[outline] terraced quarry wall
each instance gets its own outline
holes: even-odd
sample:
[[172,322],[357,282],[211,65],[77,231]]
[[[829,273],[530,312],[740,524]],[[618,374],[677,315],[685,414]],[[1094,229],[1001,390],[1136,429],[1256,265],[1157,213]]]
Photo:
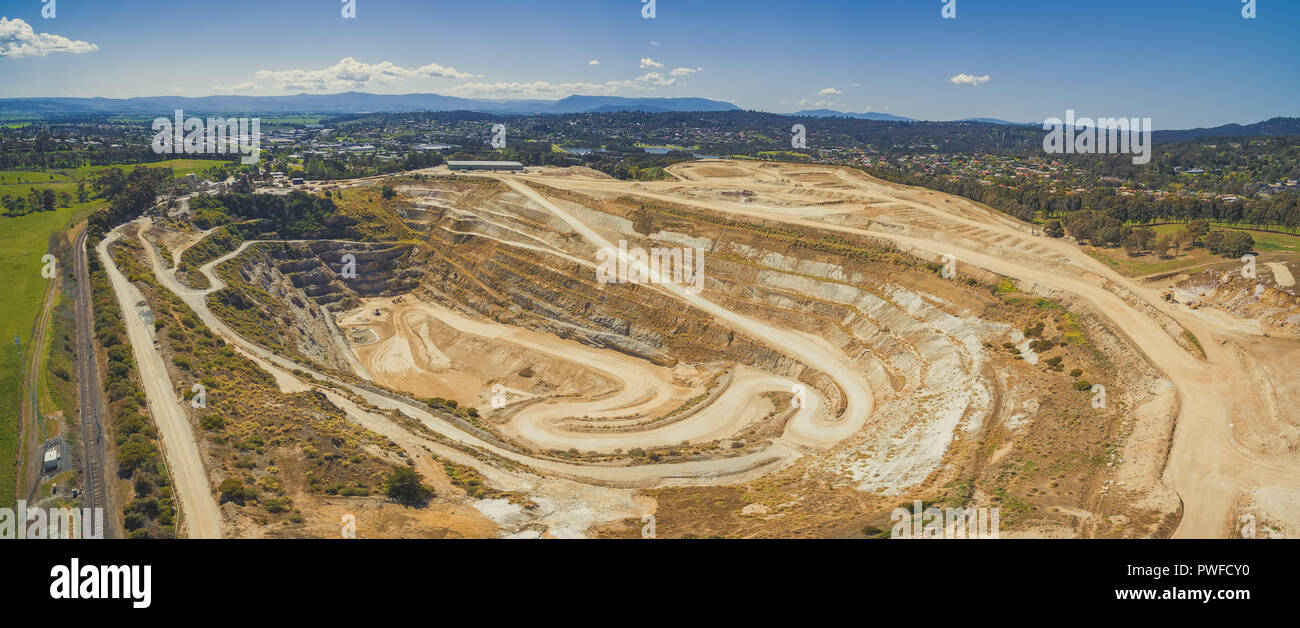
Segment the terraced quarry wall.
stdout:
[[[1178,399],[1165,379],[1087,304],[1043,285],[1018,283],[968,265],[954,278],[943,277],[940,264],[904,253],[884,239],[700,207],[689,199],[719,199],[817,213],[836,224],[861,224],[853,198],[853,182],[795,176],[777,169],[771,183],[789,194],[819,195],[813,205],[708,189],[709,178],[677,195],[590,193],[528,182],[546,204],[494,179],[400,179],[393,203],[375,205],[375,224],[401,224],[402,244],[386,244],[383,230],[367,231],[368,243],[321,240],[249,244],[233,256],[234,243],[203,253],[209,261],[232,255],[215,268],[226,287],[208,296],[208,304],[234,331],[272,351],[353,382],[369,381],[449,411],[497,441],[538,460],[584,465],[603,475],[641,466],[732,470],[669,475],[658,482],[688,486],[650,489],[669,534],[873,536],[894,506],[913,498],[950,505],[1002,507],[1004,530],[1024,535],[1160,536],[1171,532],[1179,501],[1160,481]],[[663,286],[596,282],[597,246],[592,236],[632,248],[683,247],[705,251],[701,301],[684,300]],[[843,430],[854,391],[837,371],[820,368],[828,355],[843,363],[869,392],[870,414],[860,429]],[[792,330],[816,357],[762,330]],[[941,222],[908,214],[910,232],[941,228]],[[612,536],[636,533],[632,520],[597,531]],[[810,389],[810,407],[794,405],[793,383]],[[1094,384],[1107,387],[1110,403],[1093,407]],[[348,253],[356,261],[356,277],[342,275]],[[886,205],[878,211],[898,216],[911,210]],[[719,510],[687,507],[703,499]]]
[[[169,362],[169,375],[178,398],[182,398],[203,459],[204,469],[212,492],[219,497],[227,536],[296,536],[306,529],[337,525],[337,518],[324,522],[317,504],[335,495],[360,496],[383,493],[384,479],[396,467],[409,465],[407,454],[391,440],[348,421],[343,412],[318,391],[288,392],[262,369],[238,353],[202,323],[182,301],[161,288],[150,272],[143,245],[135,234],[129,234],[114,245],[118,266],[127,272],[146,299],[139,306],[149,312],[159,350]],[[136,498],[128,507],[128,520],[153,497],[141,491],[137,472]],[[191,402],[198,393],[202,395],[201,406]],[[161,489],[170,503],[171,487]]]
[[228,285],[211,296],[211,306],[239,331],[269,348],[285,351],[289,355],[347,371],[351,366],[337,346],[339,333],[326,309],[342,310],[354,307],[365,297],[404,292],[417,286],[418,271],[412,270],[413,246],[315,241],[253,244],[242,254],[218,266],[217,272]]

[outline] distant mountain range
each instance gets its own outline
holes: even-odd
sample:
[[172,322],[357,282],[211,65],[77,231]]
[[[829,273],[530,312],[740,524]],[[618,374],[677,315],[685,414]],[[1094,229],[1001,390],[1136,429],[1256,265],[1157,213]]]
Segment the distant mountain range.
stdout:
[[[827,109],[816,109],[799,111],[789,115],[801,117],[837,117],[857,119],[898,122],[920,122],[918,119],[877,112],[857,113],[839,111]],[[1017,123],[994,118],[967,118],[951,122],[974,122],[1014,126],[1027,126],[1033,123]]]
[[278,96],[213,96],[193,98],[171,96],[118,99],[100,98],[36,98],[0,99],[0,113],[36,115],[149,114],[178,109],[204,113],[400,113],[416,111],[468,111],[503,114],[560,114],[641,111],[653,113],[670,112],[726,111],[739,110],[733,103],[699,98],[630,98],[606,96],[572,96],[559,100],[477,100],[430,94],[385,95],[356,92],[334,94]]
[[1030,123],[1014,122],[993,118],[981,118],[968,118],[957,121],[960,122],[974,122],[1000,125],[1015,126],[1037,126],[1042,123]]
[[[20,119],[88,115],[162,115],[177,108],[196,114],[282,114],[295,113],[346,114],[467,111],[488,114],[522,115],[639,112],[660,113],[743,112],[740,108],[729,102],[700,98],[636,98],[574,95],[558,100],[500,100],[459,98],[430,93],[394,95],[346,92],[335,94],[303,94],[284,96],[249,96],[237,95],[190,98],[177,96],[143,97],[121,99],[101,98],[30,98],[0,99],[0,116]],[[1300,118],[1278,117],[1252,124],[1230,124],[1209,128],[1155,131],[1156,142],[1176,142],[1208,137],[1300,136]],[[1036,128],[1041,122],[1017,123],[994,118],[972,118],[942,122],[927,121],[879,112],[854,113],[825,109],[811,109],[789,114],[767,114],[781,116],[854,119],[867,121],[929,124],[975,123]]]
[[1191,140],[1207,137],[1232,137],[1289,136],[1300,135],[1300,118],[1294,117],[1276,117],[1271,119],[1248,125],[1230,124],[1209,128],[1199,128],[1187,130],[1177,130],[1157,131],[1153,134],[1156,142],[1175,142]]
[[915,119],[877,112],[859,113],[844,112],[827,109],[816,109],[812,110],[804,110],[796,112],[790,115],[798,117],[835,117],[882,121],[907,122],[917,121]]
[[[1185,141],[1208,137],[1232,137],[1281,136],[1300,135],[1300,118],[1290,117],[1278,117],[1248,125],[1228,124],[1215,127],[1184,130],[1160,130],[1153,133],[1155,141],[1163,143]],[[827,109],[802,110],[789,115],[801,117],[834,117],[893,122],[923,122],[917,119],[881,113],[858,113],[844,112]],[[1011,126],[1038,126],[1042,123],[1017,123],[994,118],[967,118],[950,122],[972,122]]]

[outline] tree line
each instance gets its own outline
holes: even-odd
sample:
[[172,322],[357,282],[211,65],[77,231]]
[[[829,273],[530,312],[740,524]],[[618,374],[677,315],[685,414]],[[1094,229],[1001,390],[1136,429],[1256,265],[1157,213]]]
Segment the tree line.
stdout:
[[1289,192],[1265,196],[1240,196],[1235,199],[1173,195],[1157,198],[1140,193],[1124,196],[1111,186],[1098,186],[1083,192],[1052,190],[1047,186],[1037,183],[990,185],[967,179],[953,179],[890,166],[874,166],[864,169],[872,175],[895,183],[925,187],[960,196],[985,204],[1027,222],[1033,222],[1037,217],[1056,218],[1082,211],[1102,212],[1122,224],[1205,220],[1236,225],[1250,225],[1290,232],[1300,231],[1300,194]]

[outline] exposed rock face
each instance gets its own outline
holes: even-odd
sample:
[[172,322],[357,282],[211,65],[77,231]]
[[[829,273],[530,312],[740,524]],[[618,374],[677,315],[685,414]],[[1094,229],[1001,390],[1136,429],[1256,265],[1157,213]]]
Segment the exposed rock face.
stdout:
[[[583,372],[590,363],[538,349],[530,354],[493,335],[425,320],[400,319],[401,294],[463,314],[533,331],[675,367],[672,378],[697,383],[717,368],[750,368],[788,378],[817,391],[831,420],[862,396],[845,381],[866,383],[870,391],[870,424],[826,445],[799,444],[798,466],[790,469],[865,494],[896,496],[965,482],[1013,489],[1004,470],[1016,465],[1019,491],[1036,499],[1076,502],[1096,490],[1088,477],[1062,487],[1028,453],[1100,449],[1099,443],[1124,443],[1109,413],[1090,412],[1076,380],[1059,369],[1063,356],[1095,382],[1114,383],[1093,354],[1123,357],[1091,321],[1027,288],[1012,299],[989,289],[998,279],[968,269],[960,282],[939,278],[933,266],[865,235],[834,233],[663,203],[547,189],[544,196],[560,210],[542,211],[522,194],[488,183],[454,191],[403,186],[420,209],[403,208],[403,227],[418,231],[418,244],[279,243],[254,247],[242,259],[241,283],[220,296],[235,310],[262,304],[268,327],[284,328],[277,347],[339,370],[357,370],[344,360],[356,351],[377,379],[411,375],[412,385],[382,381],[386,387],[427,398],[469,394],[458,403],[483,407],[489,384],[500,383],[541,407],[558,397],[601,397],[619,387]],[[678,298],[659,286],[598,282],[594,242],[602,239],[649,251],[666,248],[702,252],[706,257],[703,296],[710,304]],[[674,461],[751,451],[783,436],[787,425],[779,416],[768,425],[696,440],[672,440]],[[1147,399],[1165,392],[1154,378],[1150,387],[1114,386],[1113,397],[1163,417],[1172,411]],[[775,417],[789,404],[788,379],[762,396]],[[842,356],[855,378],[831,377],[808,364],[834,364]],[[355,339],[350,350],[330,316],[345,311],[344,329]],[[443,378],[436,387],[415,385],[419,368]],[[772,342],[793,331],[817,344]],[[397,343],[383,325],[409,327]],[[575,232],[563,214],[601,235]],[[560,450],[561,454],[592,458],[598,450]],[[1163,496],[1149,508],[1163,513],[1169,500]],[[645,417],[631,414],[610,419],[635,423]],[[707,314],[713,304],[737,317]],[[1150,441],[1167,436],[1168,429],[1154,429]],[[1158,482],[1158,474],[1144,472],[1143,483]],[[825,347],[836,359],[816,361]]]
[[353,307],[364,297],[389,295],[408,291],[417,284],[419,272],[411,259],[416,247],[410,245],[350,244],[326,241],[308,243],[262,243],[252,246],[241,256],[231,260],[218,269],[229,285],[209,298],[228,320],[248,336],[269,347],[279,349],[321,365],[348,371],[358,370],[333,321],[332,312]]
[[1214,305],[1242,318],[1257,320],[1272,333],[1300,335],[1300,298],[1257,279],[1244,278],[1240,274],[1211,270],[1195,274],[1176,284],[1175,295],[1178,300],[1193,306]]
[[354,307],[358,297],[382,296],[407,292],[417,285],[420,272],[413,263],[415,248],[409,245],[355,244],[326,241],[316,241],[309,243],[289,243],[268,247],[267,253],[275,263],[278,271],[307,296],[336,310]]

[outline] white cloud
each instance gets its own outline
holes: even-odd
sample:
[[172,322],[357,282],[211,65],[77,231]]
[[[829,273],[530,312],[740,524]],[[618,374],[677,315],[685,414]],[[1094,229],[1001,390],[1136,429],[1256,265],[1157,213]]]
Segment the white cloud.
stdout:
[[828,87],[820,90],[818,94],[823,96],[832,95],[841,95],[844,93],[837,89],[832,87]]
[[635,83],[648,84],[656,86],[666,86],[676,84],[676,79],[665,77],[662,73],[656,72],[651,72],[634,79]]
[[[416,68],[406,68],[386,61],[374,64],[365,63],[349,57],[330,67],[316,70],[261,70],[256,73],[257,77],[274,82],[279,89],[311,91],[364,89],[376,85],[399,84],[408,79],[433,76],[452,78],[481,78],[481,76],[434,64]],[[682,67],[667,72],[652,70],[634,78],[601,82],[499,81],[471,81],[441,89],[440,93],[470,98],[559,98],[575,94],[592,95],[615,95],[625,90],[648,91],[678,84],[678,78],[691,75],[703,69]],[[228,92],[262,89],[265,83],[259,86],[251,83],[213,88]],[[665,65],[648,57],[641,60],[641,68],[661,68]],[[601,64],[597,58],[587,62],[592,68]]]
[[660,46],[660,43],[652,40],[648,43],[652,46]]
[[954,76],[947,80],[954,85],[968,85],[977,86],[991,80],[990,75],[975,76],[963,73]]
[[842,103],[827,101],[811,101],[805,98],[799,100],[797,104],[803,108],[808,109],[844,109],[848,106]]
[[261,88],[253,82],[249,81],[229,86],[219,85],[214,85],[210,88],[214,94],[225,94],[259,90]]
[[185,93],[185,88],[177,87],[173,87],[169,89],[170,93],[178,95]]
[[469,78],[475,78],[480,76],[475,74],[457,71],[455,68],[442,66],[435,63],[431,63],[415,69],[414,74],[427,77],[454,78],[458,79]]
[[78,54],[99,50],[97,45],[84,41],[72,40],[66,37],[49,33],[36,33],[30,24],[19,18],[10,19],[0,16],[0,57],[16,58],[34,56],[45,56],[51,53],[61,52]]
[[376,64],[368,64],[347,56],[335,65],[319,70],[284,70],[280,71],[262,70],[255,73],[259,77],[277,81],[282,89],[315,91],[341,89],[357,89],[379,84],[394,84],[401,83],[410,78],[440,77],[445,78],[474,78],[478,76],[434,63],[416,68],[405,68],[387,61]]

